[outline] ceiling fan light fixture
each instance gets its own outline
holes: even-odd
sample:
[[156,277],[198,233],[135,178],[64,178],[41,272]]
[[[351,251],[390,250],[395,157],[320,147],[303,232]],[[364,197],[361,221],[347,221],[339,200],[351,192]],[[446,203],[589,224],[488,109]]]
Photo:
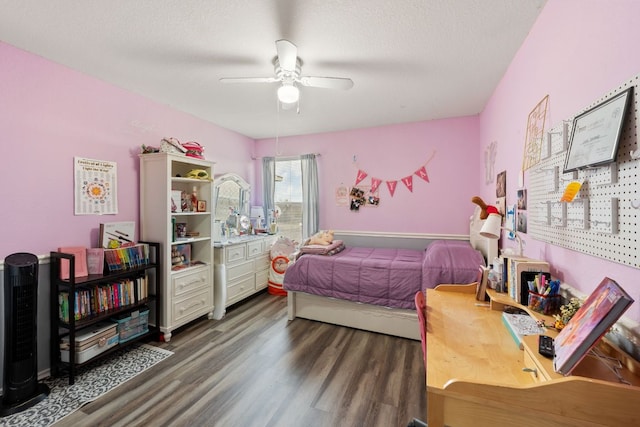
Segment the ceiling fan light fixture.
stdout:
[[299,100],[299,89],[295,85],[291,84],[284,84],[278,88],[277,94],[279,101],[286,104],[295,103]]

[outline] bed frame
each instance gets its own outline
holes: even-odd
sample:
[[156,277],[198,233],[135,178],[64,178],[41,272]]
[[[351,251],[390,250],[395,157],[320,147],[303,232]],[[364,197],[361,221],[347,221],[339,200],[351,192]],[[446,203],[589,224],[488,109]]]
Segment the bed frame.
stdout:
[[[288,292],[288,320],[293,320],[297,317],[411,339],[420,340],[420,335],[418,326],[416,310],[389,308],[299,292]],[[341,231],[336,231],[333,238],[345,241],[345,245],[365,247],[390,247],[414,249],[424,249],[432,241],[445,239],[452,240],[469,240],[471,245],[482,253],[489,264],[498,255],[497,240],[486,239],[478,234],[484,221],[479,219],[477,207],[476,211],[470,219],[470,236],[454,235],[428,235],[381,233],[356,233]]]

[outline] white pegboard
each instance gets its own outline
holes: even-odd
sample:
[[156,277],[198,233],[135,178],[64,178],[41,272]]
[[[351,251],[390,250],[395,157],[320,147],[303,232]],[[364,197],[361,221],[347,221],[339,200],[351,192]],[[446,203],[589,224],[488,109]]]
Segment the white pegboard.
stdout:
[[[640,160],[636,155],[638,151],[639,94],[640,74],[598,99],[581,111],[577,112],[576,116],[633,86],[633,93],[629,103],[620,141],[616,163],[601,167],[562,174],[567,148],[567,141],[572,129],[573,116],[550,130],[542,150],[541,162],[528,171],[528,202],[529,210],[528,233],[535,239],[634,267],[640,268],[638,237],[640,209],[634,207],[640,204],[639,182]],[[572,180],[584,181],[572,204],[559,201],[565,188]]]

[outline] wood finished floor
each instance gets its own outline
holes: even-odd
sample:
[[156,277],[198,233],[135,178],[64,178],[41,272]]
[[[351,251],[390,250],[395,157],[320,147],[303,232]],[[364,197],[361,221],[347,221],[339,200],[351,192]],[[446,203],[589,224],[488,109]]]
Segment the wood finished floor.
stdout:
[[300,319],[288,322],[286,312],[286,298],[263,293],[230,310],[222,321],[202,319],[177,332],[168,343],[151,343],[176,353],[167,359],[57,423],[55,427],[74,426],[283,426],[327,427],[344,426],[405,426],[414,417],[424,419],[426,412],[424,372],[420,342]]

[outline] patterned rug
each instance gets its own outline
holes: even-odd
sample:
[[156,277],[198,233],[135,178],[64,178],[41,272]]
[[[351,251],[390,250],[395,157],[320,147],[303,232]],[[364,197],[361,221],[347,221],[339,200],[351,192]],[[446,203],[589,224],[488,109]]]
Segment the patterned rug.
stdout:
[[50,387],[50,393],[48,397],[34,406],[19,413],[0,419],[0,426],[50,426],[68,415],[139,374],[172,355],[172,352],[146,344],[134,344],[116,352],[104,359],[91,363],[80,368],[76,371],[75,384],[70,386],[68,382],[68,377],[58,378],[49,378],[43,381]]

